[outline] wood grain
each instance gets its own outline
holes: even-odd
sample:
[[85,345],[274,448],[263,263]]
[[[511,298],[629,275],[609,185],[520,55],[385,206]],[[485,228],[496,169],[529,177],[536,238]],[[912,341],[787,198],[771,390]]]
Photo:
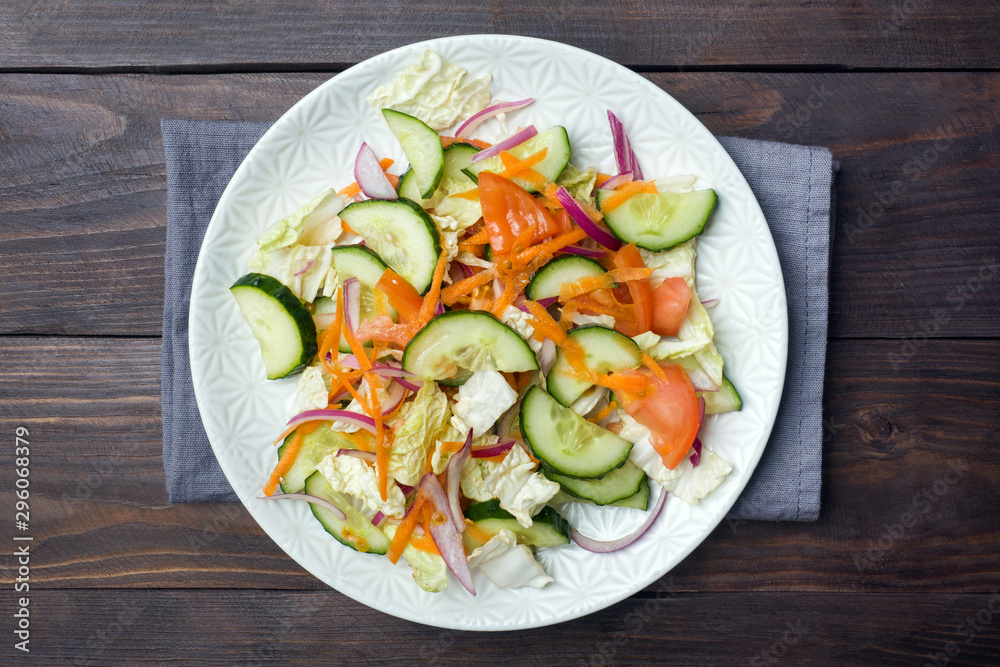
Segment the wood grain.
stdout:
[[[825,590],[829,591],[984,592],[995,586],[999,575],[1000,519],[991,502],[1000,483],[1000,449],[996,448],[1000,416],[1000,341],[932,341],[896,371],[888,358],[899,341],[844,341],[831,342],[828,358],[825,415],[829,440],[825,444],[821,519],[815,523],[723,522],[703,545],[660,583],[670,591]],[[94,339],[0,336],[0,429],[8,433],[21,424],[31,430],[35,551],[32,580],[45,587],[121,587],[324,588],[273,545],[240,505],[169,505],[164,487],[159,412],[159,341],[155,339]],[[0,467],[12,467],[10,449],[0,450]],[[12,501],[11,490],[0,491],[0,503]]]
[[[661,664],[706,665],[730,664],[771,665],[909,665],[931,663],[954,665],[994,665],[1000,646],[1000,598],[995,594],[946,594],[714,593],[672,594],[630,599],[584,618],[543,629],[496,633],[443,630],[393,618],[332,591],[297,592],[229,590],[209,591],[119,591],[112,597],[104,591],[39,590],[32,597],[31,661],[33,665],[179,664],[219,665],[318,664],[491,664],[562,665]],[[9,609],[11,594],[6,591],[0,597]]]
[[513,33],[556,40],[595,52],[627,65],[647,67],[791,66],[895,68],[996,68],[998,61],[993,39],[1000,28],[1000,10],[995,2],[948,0],[889,3],[848,0],[832,3],[790,3],[780,0],[740,1],[722,4],[702,0],[622,2],[604,6],[579,0],[534,5],[504,0],[447,3],[436,0],[375,0],[369,3],[246,0],[242,2],[126,0],[94,2],[10,0],[0,5],[0,68],[154,68],[159,71],[198,68],[328,67],[354,63],[397,46],[442,36],[487,33]]
[[[842,165],[837,184],[837,227],[832,259],[830,329],[834,337],[892,337],[922,342],[923,338],[1000,336],[1000,182],[1000,74],[969,73],[847,74],[672,73],[647,76],[676,97],[716,133],[829,146]],[[165,173],[158,122],[161,117],[251,120],[273,119],[328,76],[324,74],[144,75],[91,76],[8,74],[0,80],[0,333],[96,335],[159,335],[161,328],[165,226]]]

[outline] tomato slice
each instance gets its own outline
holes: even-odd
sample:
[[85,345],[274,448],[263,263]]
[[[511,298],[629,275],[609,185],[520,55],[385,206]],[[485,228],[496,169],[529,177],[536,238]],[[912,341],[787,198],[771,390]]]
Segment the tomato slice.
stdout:
[[560,231],[560,225],[552,214],[531,194],[510,180],[486,171],[479,173],[479,195],[483,213],[483,217],[493,251],[498,254],[506,254],[512,251],[518,238],[527,233],[529,229],[534,228],[534,233],[530,241],[536,243],[552,236]]
[[687,311],[691,297],[691,292],[685,280],[679,277],[672,277],[664,280],[662,284],[651,291],[652,313],[651,331],[659,335],[677,335]]
[[666,382],[644,369],[640,371],[623,371],[622,373],[642,373],[650,380],[644,396],[625,396],[617,394],[624,404],[624,409],[637,421],[651,430],[650,443],[659,454],[665,466],[672,470],[681,462],[692,446],[700,426],[700,411],[693,387],[687,374],[679,365],[672,363],[659,363],[666,377]]
[[[626,283],[632,298],[632,302],[635,307],[635,333],[629,334],[634,336],[649,331],[651,326],[653,302],[651,296],[651,289],[648,279],[630,281]],[[635,245],[630,243],[620,249],[614,258],[614,265],[618,268],[646,268],[639,252]]]
[[391,269],[386,269],[379,281],[375,284],[375,289],[382,291],[388,298],[394,309],[399,312],[402,318],[407,321],[414,320],[419,313],[423,303],[423,299],[414,287]]

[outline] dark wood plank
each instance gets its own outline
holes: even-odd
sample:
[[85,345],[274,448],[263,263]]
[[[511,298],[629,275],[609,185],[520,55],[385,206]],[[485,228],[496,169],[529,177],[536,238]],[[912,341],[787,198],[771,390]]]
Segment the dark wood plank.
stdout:
[[[895,372],[888,358],[896,341],[847,341],[832,342],[827,365],[826,416],[830,440],[825,444],[822,513],[817,523],[723,522],[703,545],[664,580],[670,591],[782,590],[984,592],[1000,578],[1000,516],[993,509],[1000,480],[1000,380],[1000,341],[933,341]],[[323,588],[265,536],[240,505],[168,505],[162,469],[159,410],[159,342],[154,339],[81,339],[0,337],[0,430],[9,433],[22,424],[32,432],[34,581],[45,587],[124,587]],[[12,449],[0,449],[0,467],[12,468]],[[11,488],[0,492],[0,502],[13,501]]]
[[[185,664],[214,665],[318,664],[501,664],[550,665],[664,664],[700,665],[736,664],[765,665],[912,665],[916,664],[995,665],[1000,656],[1000,597],[996,594],[961,594],[697,593],[630,599],[582,619],[540,629],[495,633],[442,630],[390,617],[332,591],[301,592],[224,590],[218,591],[94,591],[35,590],[31,599],[31,663],[36,665]],[[5,609],[13,609],[13,595],[4,591]]]
[[981,68],[999,65],[992,40],[1000,26],[1000,12],[995,2],[946,0],[936,2],[882,3],[848,0],[832,3],[790,3],[779,0],[741,1],[720,5],[707,0],[651,1],[607,7],[579,0],[564,0],[554,6],[504,2],[376,1],[365,3],[338,1],[319,4],[296,0],[276,4],[258,0],[240,3],[106,0],[100,3],[48,2],[42,6],[29,0],[12,0],[0,6],[0,68],[83,67],[150,67],[160,69],[191,67],[329,66],[354,63],[400,45],[447,35],[512,32],[569,43],[632,66],[679,67],[702,66],[797,66],[905,68]]
[[[715,133],[829,146],[842,165],[837,187],[837,230],[831,279],[831,336],[876,336],[920,340],[924,337],[1000,335],[1000,270],[1000,183],[1000,74],[809,74],[689,73],[649,75],[652,80],[690,107]],[[165,200],[165,175],[158,123],[161,117],[258,120],[274,118],[328,76],[323,74],[271,74],[199,76],[49,76],[0,74],[0,96],[5,104],[0,120],[0,332],[137,335],[158,335],[161,329]]]

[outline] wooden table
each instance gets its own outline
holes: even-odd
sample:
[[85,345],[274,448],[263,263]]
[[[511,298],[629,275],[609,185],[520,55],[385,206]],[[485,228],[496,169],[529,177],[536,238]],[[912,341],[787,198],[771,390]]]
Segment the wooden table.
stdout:
[[[947,0],[800,2],[764,0],[597,3],[570,0],[525,8],[518,2],[105,0],[98,2],[6,0],[0,7],[0,416],[7,444],[0,452],[4,552],[30,544],[30,655],[13,650],[17,557],[4,558],[2,653],[20,664],[253,664],[513,661],[536,664],[676,663],[681,664],[997,664],[1000,659],[1000,447],[1000,70],[1000,3]],[[575,44],[632,67],[684,103],[715,133],[828,146],[841,163],[831,277],[821,519],[814,523],[723,523],[691,556],[656,585],[600,613],[555,627],[507,634],[450,633],[385,616],[328,589],[280,551],[240,506],[168,504],[161,458],[160,349],[166,204],[160,117],[270,121],[341,68],[392,47],[436,36],[480,32],[518,32]],[[30,542],[14,542],[15,429],[30,430]]]

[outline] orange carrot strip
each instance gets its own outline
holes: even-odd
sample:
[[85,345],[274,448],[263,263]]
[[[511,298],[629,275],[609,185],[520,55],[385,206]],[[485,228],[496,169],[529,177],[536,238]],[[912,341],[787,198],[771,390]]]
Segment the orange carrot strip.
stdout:
[[423,302],[422,298],[415,288],[408,282],[391,269],[387,268],[376,284],[375,289],[376,293],[382,292],[389,300],[393,307],[406,322],[417,318]]
[[305,435],[307,435],[316,429],[320,423],[317,422],[303,424],[297,429],[296,434],[289,445],[282,454],[267,483],[264,488],[264,495],[271,496],[279,485],[282,477],[289,471],[302,447]]
[[385,430],[383,426],[382,411],[377,389],[372,383],[372,380],[377,380],[373,373],[365,376],[369,381],[369,386],[371,390],[369,394],[372,404],[372,415],[374,419],[376,428],[376,450],[379,490],[382,501],[387,501],[387,484],[388,478],[387,473],[389,450],[385,437]]
[[467,200],[474,201],[480,198],[478,187],[462,192],[450,195],[449,198],[454,198]]
[[447,262],[447,249],[443,248],[432,276],[431,287],[424,297],[417,319],[417,328],[422,327],[432,319],[441,295],[441,290],[442,282]]
[[425,525],[425,534],[419,537],[411,537],[408,544],[421,551],[439,555],[440,554],[427,527]]
[[474,289],[491,281],[495,274],[493,270],[487,269],[453,284],[441,291],[441,301],[448,305],[452,305],[458,297],[471,293]]
[[347,186],[337,192],[338,196],[350,198],[355,196],[361,192],[360,186],[355,182]]
[[419,492],[408,513],[398,527],[391,542],[386,554],[389,559],[393,564],[397,563],[410,539],[417,524],[422,516],[422,507],[425,502],[425,500]]
[[601,187],[605,183],[612,178],[612,175],[602,173],[598,172],[595,183],[596,187]]
[[660,365],[649,354],[644,352],[642,356],[643,365],[650,369],[657,378],[666,384],[668,381],[667,377]]
[[469,519],[465,519],[466,531],[475,540],[484,544],[490,540],[494,535],[485,531]]
[[507,178],[511,178],[519,175],[543,161],[547,155],[547,147],[542,149],[521,160],[506,151],[501,151],[501,159],[505,167],[500,176]]
[[636,194],[643,192],[647,192],[656,193],[655,185],[645,181],[633,181],[623,185],[611,195],[602,201],[601,206],[601,210],[606,213],[615,209]]
[[566,246],[574,243],[587,237],[586,231],[578,228],[561,235],[551,240],[529,248],[512,259],[512,263],[516,266],[525,266],[530,262],[536,258],[554,255],[557,251]]
[[587,420],[596,424],[598,423],[610,415],[617,407],[616,401],[612,401],[591,418]]

